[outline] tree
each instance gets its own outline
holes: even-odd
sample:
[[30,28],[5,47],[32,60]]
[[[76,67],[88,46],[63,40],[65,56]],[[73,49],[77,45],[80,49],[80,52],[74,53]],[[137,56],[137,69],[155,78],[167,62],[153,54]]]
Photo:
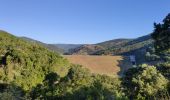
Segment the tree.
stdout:
[[149,66],[144,64],[140,67],[130,69],[125,73],[126,75],[123,79],[123,87],[124,85],[126,95],[130,97],[128,98],[135,99],[151,99],[151,97],[153,97],[160,91],[164,91],[166,88],[168,82],[166,78],[158,71],[157,71],[156,67],[152,66]]
[[157,23],[159,24],[154,23],[154,28],[155,28],[153,33],[151,34],[152,38],[156,41],[154,42],[155,48],[157,53],[164,51],[169,51],[170,47],[170,12],[165,18],[163,21],[163,24]]
[[2,84],[1,82],[0,87],[0,100],[24,100],[24,95],[25,93],[22,88],[17,86],[14,84]]
[[33,99],[48,99],[52,100],[51,99],[53,100],[55,97],[55,89],[57,88],[57,84],[60,82],[60,78],[58,74],[53,72],[50,73],[46,75],[44,80],[43,83],[44,84],[39,84],[35,87],[31,93],[32,100]]
[[[155,41],[154,43],[156,51],[156,53],[160,54],[161,52],[162,56],[161,58],[165,61],[165,62],[158,65],[157,64],[157,68],[162,74],[163,75],[169,80],[170,80],[170,72],[169,74],[170,70],[170,13],[164,18],[166,19],[164,19],[162,24],[158,23],[159,24],[154,23],[154,27],[155,27],[153,34],[152,32],[152,37]],[[170,92],[170,81],[168,84],[168,89],[167,87],[169,94]]]

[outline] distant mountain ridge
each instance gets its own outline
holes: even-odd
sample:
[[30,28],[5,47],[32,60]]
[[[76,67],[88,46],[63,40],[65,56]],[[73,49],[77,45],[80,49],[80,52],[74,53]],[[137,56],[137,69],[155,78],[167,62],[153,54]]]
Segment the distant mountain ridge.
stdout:
[[151,38],[150,34],[134,39],[115,39],[99,43],[95,44],[49,44],[43,43],[39,41],[25,37],[20,37],[23,39],[31,42],[35,42],[40,44],[44,46],[50,50],[61,53],[61,54],[78,55],[124,55],[129,54],[133,52],[140,51],[142,49],[147,47],[148,46],[152,45],[153,41]]
[[[87,45],[82,45],[80,49],[80,47],[70,50],[69,54],[80,54],[85,55],[83,54],[92,55],[114,55],[127,54],[133,51],[138,50],[139,50],[148,46],[152,45],[153,41],[154,40],[152,40],[150,35],[145,35],[147,36],[143,36],[135,39],[116,39],[100,43],[86,46]],[[96,47],[101,47],[96,49],[92,49],[90,48],[95,48]],[[91,52],[88,52],[89,51]]]
[[85,45],[83,44],[49,44],[41,42],[37,40],[32,39],[27,37],[19,37],[22,38],[22,39],[30,42],[34,42],[44,46],[50,50],[53,51],[63,54],[66,53],[71,49],[72,49],[82,46],[80,45]]
[[85,44],[52,44],[50,45],[57,46],[59,48],[63,49],[65,52],[66,53],[71,49],[73,49],[81,46]]
[[122,45],[132,40],[134,39],[115,39],[113,40],[106,41],[104,42],[98,43],[95,45],[99,45],[105,48],[107,48],[119,46],[124,46]]
[[105,49],[102,47],[103,46],[88,44],[90,45],[82,45],[76,48],[72,49],[71,48],[68,52],[68,54],[77,55],[93,55],[95,52],[100,51]]

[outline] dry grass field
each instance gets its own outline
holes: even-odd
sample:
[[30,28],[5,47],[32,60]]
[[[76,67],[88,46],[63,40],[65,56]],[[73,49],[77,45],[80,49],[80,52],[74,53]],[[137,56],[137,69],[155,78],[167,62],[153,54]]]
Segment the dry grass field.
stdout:
[[123,72],[129,68],[132,67],[131,63],[129,61],[128,57],[118,56],[98,56],[82,55],[67,55],[63,56],[66,57],[71,63],[76,64],[83,65],[83,67],[87,68],[93,73],[101,74],[105,74],[111,76],[118,75],[122,75]]

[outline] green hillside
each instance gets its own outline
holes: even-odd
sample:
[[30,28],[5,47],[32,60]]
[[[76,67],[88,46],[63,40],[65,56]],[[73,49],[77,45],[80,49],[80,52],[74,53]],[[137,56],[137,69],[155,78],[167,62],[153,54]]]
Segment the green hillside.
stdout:
[[52,51],[62,54],[66,51],[65,50],[55,45],[51,44],[47,44],[33,39],[25,37],[22,37],[20,38],[29,42],[31,42],[38,43],[38,44],[43,46],[47,48]]
[[105,99],[122,98],[126,98],[122,92],[120,88],[120,80],[116,77],[112,77],[101,75],[95,75],[91,73],[88,69],[85,69],[78,65],[70,65],[69,62],[58,54],[49,50],[38,43],[34,42],[26,41],[20,38],[14,36],[4,31],[0,31],[0,100],[58,100],[85,100],[89,99],[93,100],[95,99],[100,100],[101,98]]
[[0,82],[3,83],[7,83],[7,84],[11,82],[15,83],[19,86],[23,88],[24,90],[28,90],[33,87],[42,82],[45,76],[46,75],[51,72],[55,72],[59,75],[64,77],[67,72],[69,64],[68,61],[59,55],[55,53],[50,51],[42,46],[36,43],[32,42],[32,43],[25,41],[22,39],[16,37],[6,32],[2,31],[0,31]]

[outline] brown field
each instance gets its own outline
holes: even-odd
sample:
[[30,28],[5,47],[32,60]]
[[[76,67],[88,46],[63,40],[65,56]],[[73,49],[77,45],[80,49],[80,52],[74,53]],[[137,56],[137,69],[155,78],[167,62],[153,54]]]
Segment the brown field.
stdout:
[[97,56],[81,55],[67,55],[63,56],[66,57],[71,63],[76,64],[83,65],[83,67],[87,68],[93,73],[101,74],[105,74],[111,76],[118,75],[122,75],[123,72],[129,68],[132,67],[131,63],[129,61],[128,57],[118,56]]

